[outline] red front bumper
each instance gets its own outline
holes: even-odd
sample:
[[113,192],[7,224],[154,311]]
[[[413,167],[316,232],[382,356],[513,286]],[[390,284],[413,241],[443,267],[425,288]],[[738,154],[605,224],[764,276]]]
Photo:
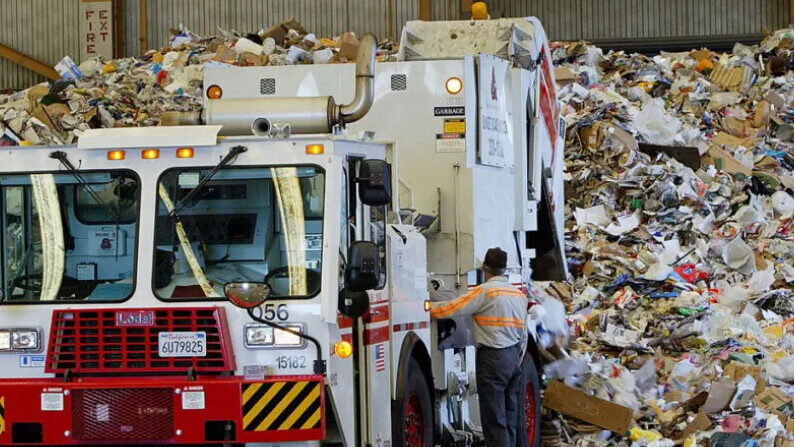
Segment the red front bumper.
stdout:
[[323,376],[274,376],[261,381],[247,381],[240,377],[200,377],[193,381],[181,377],[141,377],[79,378],[67,383],[62,379],[0,379],[0,445],[30,444],[110,444],[114,443],[191,444],[234,442],[238,443],[319,440],[325,437],[325,401]]

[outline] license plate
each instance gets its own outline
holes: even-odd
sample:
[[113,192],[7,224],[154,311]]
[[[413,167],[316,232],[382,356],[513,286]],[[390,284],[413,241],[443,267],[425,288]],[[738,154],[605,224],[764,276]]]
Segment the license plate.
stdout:
[[160,332],[158,335],[158,353],[160,357],[206,357],[206,332]]

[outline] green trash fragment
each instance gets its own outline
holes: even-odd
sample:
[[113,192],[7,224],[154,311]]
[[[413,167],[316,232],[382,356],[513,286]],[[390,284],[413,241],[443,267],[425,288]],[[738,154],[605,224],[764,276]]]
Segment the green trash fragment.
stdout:
[[695,313],[704,311],[706,308],[705,306],[701,306],[699,307],[694,308],[688,307],[680,307],[678,311],[682,315],[686,316],[690,316],[694,314]]
[[729,355],[729,360],[734,360],[742,362],[747,364],[754,365],[755,363],[753,356],[750,355],[742,352],[735,352]]

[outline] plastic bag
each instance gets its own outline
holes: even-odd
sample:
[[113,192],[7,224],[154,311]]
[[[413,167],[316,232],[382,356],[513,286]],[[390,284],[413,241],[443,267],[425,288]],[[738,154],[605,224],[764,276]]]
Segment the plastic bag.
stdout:
[[649,143],[661,145],[670,145],[679,140],[679,133],[682,127],[681,122],[675,117],[668,114],[665,109],[663,99],[656,98],[643,105],[642,109],[632,122],[632,124],[638,131],[645,141]]

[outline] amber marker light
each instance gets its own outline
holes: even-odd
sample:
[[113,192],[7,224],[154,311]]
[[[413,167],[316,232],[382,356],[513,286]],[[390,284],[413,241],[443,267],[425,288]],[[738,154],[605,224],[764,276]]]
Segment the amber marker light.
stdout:
[[222,89],[217,85],[211,85],[207,90],[206,94],[209,99],[220,99],[222,96]]
[[353,352],[352,344],[344,340],[339,342],[335,346],[335,353],[341,358],[347,358],[351,356]]
[[159,158],[159,149],[148,149],[143,151],[142,150],[141,157],[143,159],[155,159]]
[[178,148],[176,152],[176,157],[179,158],[192,158],[194,155],[194,149],[189,147],[184,147],[182,148]]
[[119,150],[116,150],[112,151],[108,151],[107,154],[107,159],[116,161],[125,159],[125,151]]
[[305,153],[309,155],[319,155],[324,153],[324,145],[320,144],[308,144],[310,145],[306,145]]

